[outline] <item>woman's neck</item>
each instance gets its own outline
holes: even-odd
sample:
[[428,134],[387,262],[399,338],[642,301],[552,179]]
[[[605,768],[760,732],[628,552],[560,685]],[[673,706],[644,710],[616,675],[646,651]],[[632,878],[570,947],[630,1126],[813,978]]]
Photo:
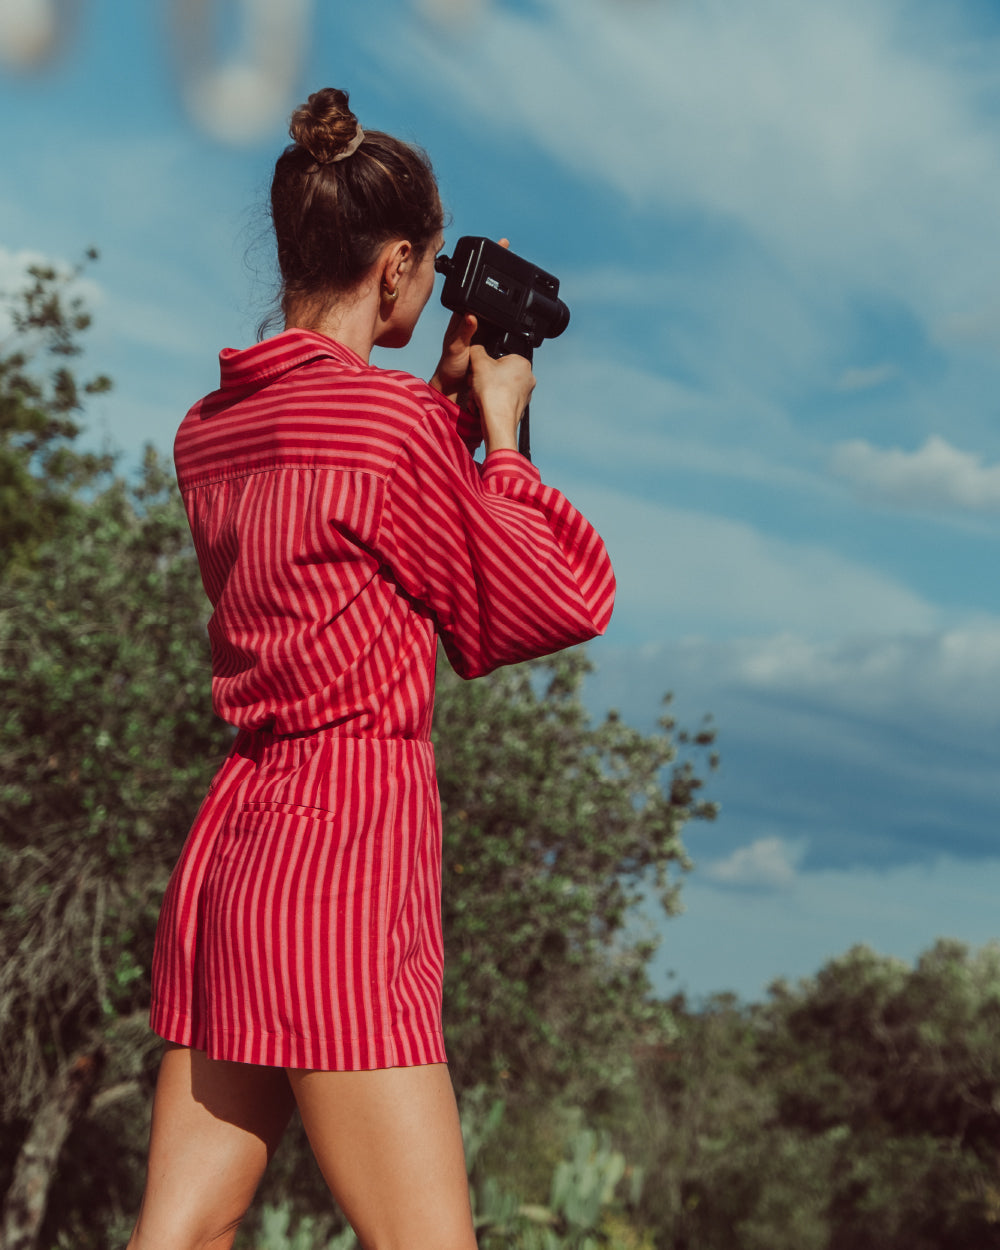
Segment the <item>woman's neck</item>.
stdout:
[[305,302],[293,303],[289,308],[285,323],[285,330],[297,328],[310,330],[324,335],[351,349],[367,363],[379,332],[379,287],[364,285],[332,302],[319,305]]

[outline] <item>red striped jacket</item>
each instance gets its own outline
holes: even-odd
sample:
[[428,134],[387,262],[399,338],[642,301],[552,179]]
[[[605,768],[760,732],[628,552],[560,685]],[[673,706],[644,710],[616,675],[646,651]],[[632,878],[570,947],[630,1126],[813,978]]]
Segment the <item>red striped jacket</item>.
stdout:
[[218,714],[235,725],[290,734],[332,724],[358,735],[424,737],[429,734],[435,634],[440,634],[452,665],[465,677],[481,675],[500,665],[549,653],[605,631],[610,618],[615,580],[599,535],[559,492],[541,484],[537,470],[516,452],[495,452],[479,467],[469,454],[480,442],[478,423],[425,384],[406,374],[369,367],[347,348],[316,333],[294,330],[244,351],[222,352],[222,387],[192,408],[176,437],[175,460],[207,593],[212,603],[213,695]]
[[177,435],[174,458],[212,614],[213,699],[218,714],[243,731],[200,811],[165,897],[154,960],[153,1025],[164,1037],[226,1059],[301,1067],[362,1068],[441,1060],[440,816],[429,740],[437,636],[460,674],[471,677],[584,640],[607,628],[615,584],[604,545],[590,524],[516,452],[495,452],[477,465],[478,423],[408,374],[372,368],[344,346],[316,333],[294,330],[243,351],[222,352],[222,386],[191,409]]

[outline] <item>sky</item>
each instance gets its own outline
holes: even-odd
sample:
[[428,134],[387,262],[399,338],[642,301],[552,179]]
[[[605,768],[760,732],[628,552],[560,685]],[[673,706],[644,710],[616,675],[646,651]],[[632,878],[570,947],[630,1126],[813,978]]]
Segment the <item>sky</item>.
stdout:
[[[774,979],[805,977],[856,942],[908,961],[943,935],[978,945],[1000,937],[1000,581],[1000,2],[987,0],[571,0],[247,0],[205,5],[201,28],[183,27],[179,0],[154,5],[8,0],[0,12],[0,109],[5,122],[0,190],[0,288],[11,289],[33,256],[72,263],[92,244],[102,255],[83,280],[95,317],[86,363],[113,376],[116,390],[87,409],[88,435],[135,463],[146,441],[166,452],[185,408],[216,384],[218,349],[251,342],[275,292],[264,201],[291,108],[322,85],[346,87],[361,123],[421,144],[431,155],[451,219],[446,235],[508,235],[516,252],[559,276],[572,319],[566,334],[536,352],[531,447],[544,479],[563,490],[606,536],[620,584],[609,634],[591,645],[590,706],[652,729],[667,690],[683,725],[713,716],[722,764],[705,786],[719,819],[688,826],[684,914],[666,923],[654,968],[658,988],[759,998]],[[376,359],[427,377],[448,315],[434,300],[408,349]]]

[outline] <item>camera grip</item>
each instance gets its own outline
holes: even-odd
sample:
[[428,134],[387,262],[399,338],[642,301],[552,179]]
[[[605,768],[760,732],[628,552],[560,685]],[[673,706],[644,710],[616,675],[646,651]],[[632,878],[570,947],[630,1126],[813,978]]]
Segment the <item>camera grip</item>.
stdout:
[[471,340],[472,344],[481,345],[492,358],[498,359],[511,354],[518,354],[530,363],[534,360],[532,343],[521,334],[504,330],[480,319],[478,327]]
[[530,445],[530,430],[529,426],[530,404],[526,406],[518,428],[518,452],[531,462]]

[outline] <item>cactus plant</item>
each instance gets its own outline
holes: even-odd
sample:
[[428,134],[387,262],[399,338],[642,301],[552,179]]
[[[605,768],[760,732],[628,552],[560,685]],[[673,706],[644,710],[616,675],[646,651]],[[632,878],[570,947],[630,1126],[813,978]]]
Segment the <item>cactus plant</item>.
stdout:
[[616,1187],[626,1172],[626,1163],[623,1154],[612,1148],[606,1134],[599,1134],[590,1129],[580,1129],[569,1142],[570,1156],[558,1164],[552,1179],[550,1206],[553,1214],[573,1232],[584,1236],[583,1246],[586,1250],[587,1235],[598,1229],[603,1209],[614,1200]]

